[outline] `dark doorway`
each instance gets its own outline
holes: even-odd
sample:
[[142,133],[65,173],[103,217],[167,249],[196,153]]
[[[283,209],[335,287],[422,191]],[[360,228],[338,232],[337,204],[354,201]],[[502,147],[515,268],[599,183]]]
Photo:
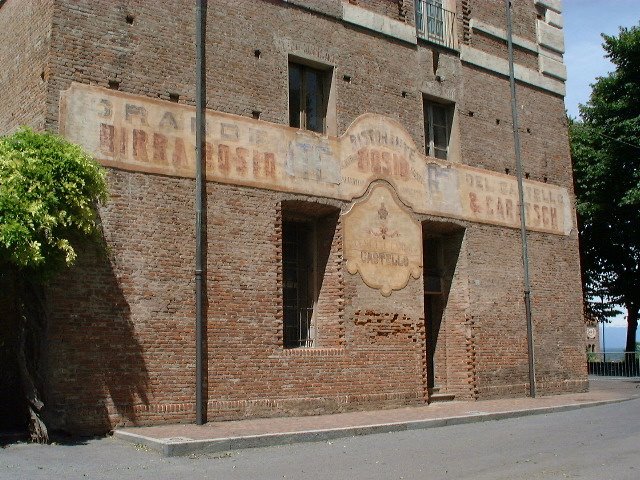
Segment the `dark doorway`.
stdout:
[[[458,287],[454,286],[464,234],[464,229],[457,225],[440,222],[425,221],[422,225],[423,237],[423,281],[425,331],[426,343],[425,348],[426,356],[427,384],[430,401],[452,400],[454,395],[450,390],[452,379],[447,377],[448,370],[459,372],[465,365],[447,365],[447,362],[458,362],[461,356],[452,353],[465,347],[464,341],[455,325],[459,323],[464,313],[460,311],[460,305],[449,306],[450,295],[459,296],[465,293],[459,288],[464,282],[457,283]],[[451,349],[452,358],[448,358],[447,351]]]
[[444,274],[443,261],[442,236],[423,235],[424,295],[424,309],[426,333],[427,377],[427,384],[430,394],[439,390],[439,383],[436,377],[436,349],[440,332],[444,307],[444,297],[443,280]]
[[23,397],[17,357],[18,319],[15,306],[15,293],[12,288],[14,283],[10,281],[8,274],[0,274],[0,432],[26,432],[27,426],[26,405]]

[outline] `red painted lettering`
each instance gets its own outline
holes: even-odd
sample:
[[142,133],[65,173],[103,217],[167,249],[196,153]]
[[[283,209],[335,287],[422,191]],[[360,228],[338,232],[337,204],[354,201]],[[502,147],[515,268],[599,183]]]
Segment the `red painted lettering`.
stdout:
[[205,142],[205,151],[206,171],[209,172],[213,172],[215,167],[213,161],[213,145],[209,142]]
[[381,170],[382,174],[387,175],[391,174],[391,170],[392,158],[391,154],[387,152],[383,152],[382,155],[381,166]]
[[224,144],[219,144],[218,149],[218,167],[221,172],[225,174],[228,174],[230,167],[230,159],[229,161],[230,154],[230,150],[228,146]]
[[540,225],[541,223],[541,214],[539,205],[534,205],[533,207],[535,214],[534,220],[536,225]]
[[145,131],[137,129],[133,129],[133,155],[136,161],[148,162],[147,149],[147,135]]
[[492,205],[493,201],[493,197],[492,197],[488,195],[486,197],[486,202],[487,212],[489,215],[493,215],[494,213],[494,211],[491,205]]
[[408,178],[409,174],[409,165],[405,158],[397,154],[393,154],[393,167],[394,175],[398,176],[402,178]]
[[261,154],[256,150],[254,150],[253,155],[253,176],[258,179],[260,172]]
[[505,213],[503,201],[501,197],[498,197],[497,200],[496,207],[496,211],[497,215],[503,219],[505,218]]
[[380,174],[381,172],[381,157],[380,152],[376,150],[372,150],[371,153],[371,168],[372,172],[376,174]]
[[542,209],[542,222],[544,227],[548,227],[550,222],[549,221],[549,209],[547,206],[543,206]]
[[173,155],[172,160],[173,165],[178,168],[185,168],[189,165],[187,165],[186,153],[185,149],[184,142],[181,138],[176,138],[175,143],[174,151]]
[[247,171],[247,157],[249,153],[247,149],[240,147],[236,148],[235,164],[236,170],[240,175],[245,175]]
[[370,167],[368,149],[364,148],[363,148],[358,151],[358,169],[362,172],[368,173]]
[[557,214],[557,210],[555,207],[551,207],[550,210],[550,223],[552,228],[554,229],[558,229]]
[[478,203],[477,195],[473,192],[470,192],[469,195],[470,206],[472,213],[476,214],[481,212],[480,206]]
[[167,140],[166,136],[158,133],[154,133],[153,138],[153,157],[154,163],[167,164],[166,152],[167,144]]
[[114,141],[115,133],[114,134],[115,127],[111,125],[104,124],[100,124],[100,150],[104,153],[108,155],[113,155],[115,150],[115,145]]
[[270,178],[275,179],[276,175],[276,171],[275,156],[273,153],[264,153],[265,169],[265,176]]
[[513,211],[513,203],[511,199],[506,199],[505,202],[505,209],[506,217],[509,219],[513,219],[514,212]]

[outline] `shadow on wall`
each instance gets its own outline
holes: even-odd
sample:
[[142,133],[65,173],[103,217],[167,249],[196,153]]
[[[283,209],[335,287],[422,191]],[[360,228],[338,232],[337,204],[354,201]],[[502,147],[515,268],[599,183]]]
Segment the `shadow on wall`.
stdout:
[[76,265],[51,283],[47,296],[49,314],[49,326],[45,356],[45,418],[50,429],[75,434],[99,434],[108,431],[118,424],[137,422],[135,407],[148,405],[149,378],[141,345],[137,339],[127,300],[121,286],[133,281],[127,271],[115,272],[104,241],[79,247]]
[[[464,229],[458,225],[441,222],[422,221],[423,248],[424,313],[425,323],[427,362],[427,385],[429,389],[442,388],[445,393],[451,380],[448,376],[451,369],[447,367],[447,343],[455,342],[459,346],[466,347],[464,337],[457,336],[446,341],[446,332],[442,332],[444,322],[450,323],[455,322],[464,317],[464,312],[455,311],[460,305],[449,306],[450,294],[459,299],[463,294],[453,283],[457,269],[464,236]],[[453,367],[459,371],[463,365],[457,364]],[[443,333],[445,338],[439,341]],[[451,325],[447,330],[451,331]]]
[[18,364],[16,356],[18,323],[18,319],[16,314],[14,298],[16,294],[13,290],[14,285],[9,278],[9,274],[5,272],[0,272],[0,432],[15,431],[26,431],[26,410],[23,397],[20,393],[22,390]]

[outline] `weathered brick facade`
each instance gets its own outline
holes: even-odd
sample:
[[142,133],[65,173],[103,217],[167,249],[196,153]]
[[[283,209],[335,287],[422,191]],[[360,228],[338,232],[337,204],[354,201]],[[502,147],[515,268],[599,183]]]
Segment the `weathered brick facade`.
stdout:
[[[415,212],[425,235],[438,235],[442,243],[444,297],[439,329],[426,328],[423,279],[410,278],[406,286],[385,297],[347,269],[344,254],[344,216],[353,202],[335,198],[209,181],[207,185],[206,236],[206,367],[208,420],[220,420],[256,416],[309,414],[427,403],[432,385],[460,400],[525,395],[529,389],[520,233],[514,228]],[[335,100],[335,131],[340,136],[360,115],[374,112],[399,122],[423,153],[425,148],[423,97],[456,103],[449,161],[513,177],[515,170],[509,82],[494,60],[506,60],[506,44],[492,28],[505,31],[503,1],[471,0],[444,3],[456,13],[458,49],[448,49],[415,37],[414,1],[290,1],[232,0],[210,2],[207,11],[207,109],[283,125],[288,125],[288,60],[292,58],[332,67],[332,96]],[[105,246],[84,247],[77,265],[53,283],[48,294],[50,317],[46,403],[47,414],[54,427],[75,431],[103,431],[117,425],[193,421],[195,417],[194,194],[194,179],[109,167],[110,200],[100,209]],[[194,1],[5,0],[0,6],[0,63],[13,66],[2,87],[12,92],[0,105],[0,134],[26,124],[56,132],[60,127],[60,95],[75,83],[98,86],[142,98],[195,104]],[[566,234],[529,231],[529,244],[538,390],[542,395],[587,389],[577,231],[571,227]],[[527,48],[516,48],[516,63],[524,69],[517,90],[524,170],[528,179],[573,190],[561,81],[538,69],[536,17],[559,1],[514,1],[514,33]],[[283,348],[283,270],[282,224],[289,214],[316,218],[318,251],[317,342],[310,348]],[[429,347],[434,349],[434,365],[430,365]]]

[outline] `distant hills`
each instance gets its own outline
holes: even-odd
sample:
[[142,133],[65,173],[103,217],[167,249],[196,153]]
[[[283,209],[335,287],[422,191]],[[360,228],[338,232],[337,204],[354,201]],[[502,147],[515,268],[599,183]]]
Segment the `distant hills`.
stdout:
[[[610,326],[605,325],[604,330],[604,342],[606,351],[623,351],[626,343],[626,337],[627,331],[626,327]],[[600,338],[601,348],[602,350],[603,342],[602,327],[600,327]],[[636,342],[640,341],[640,329],[639,329],[636,336]]]

